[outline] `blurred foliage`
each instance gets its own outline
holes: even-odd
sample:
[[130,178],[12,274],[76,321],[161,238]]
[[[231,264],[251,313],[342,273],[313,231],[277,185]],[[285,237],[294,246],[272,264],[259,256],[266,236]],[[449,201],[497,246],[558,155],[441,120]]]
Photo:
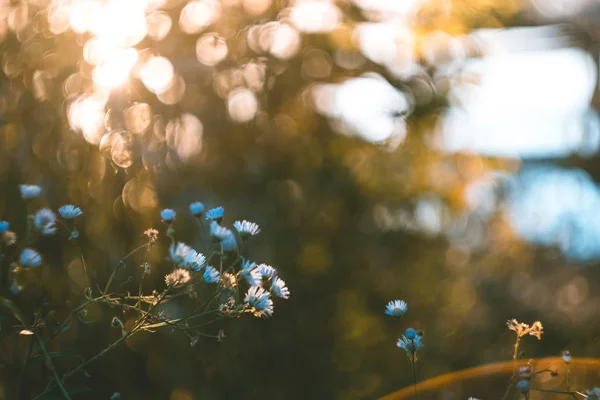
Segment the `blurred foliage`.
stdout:
[[[253,218],[263,229],[252,250],[253,259],[278,266],[294,289],[290,300],[279,306],[273,318],[264,322],[245,317],[235,324],[223,323],[226,341],[202,340],[191,350],[188,339],[166,329],[136,338],[92,365],[78,384],[91,389],[80,398],[108,398],[117,391],[126,399],[298,398],[331,399],[375,398],[411,384],[410,366],[394,343],[401,329],[382,314],[387,301],[400,297],[410,304],[405,323],[425,331],[427,347],[423,350],[418,372],[421,379],[511,357],[511,336],[506,334],[506,319],[543,320],[547,338],[526,348],[531,356],[557,354],[567,346],[573,355],[595,356],[599,349],[593,335],[598,307],[596,270],[571,268],[556,249],[537,249],[517,238],[500,210],[484,221],[471,214],[463,192],[469,183],[493,171],[516,172],[521,164],[516,160],[487,159],[474,154],[448,155],[431,145],[453,79],[477,79],[460,75],[460,61],[483,53],[469,33],[474,29],[538,24],[522,2],[431,0],[408,12],[377,10],[378,1],[304,2],[314,8],[298,11],[303,2],[251,0],[141,2],[10,0],[0,2],[0,32],[3,36],[0,84],[0,192],[0,216],[9,221],[19,236],[25,231],[25,206],[18,196],[17,184],[34,183],[43,186],[46,205],[78,204],[86,213],[80,229],[93,281],[102,285],[122,257],[143,241],[142,230],[159,224],[160,207],[185,209],[192,200],[226,207],[226,219]],[[366,73],[374,73],[408,98],[406,108],[386,115],[402,128],[371,144],[358,129],[315,106],[313,89],[325,83],[340,84]],[[19,295],[12,294],[5,275],[12,253],[2,261],[2,296],[12,299],[29,316],[42,304],[61,318],[81,301],[83,289],[76,252],[62,236],[37,243],[48,264],[27,282]],[[20,375],[28,344],[22,336],[6,333],[5,344],[10,353],[11,368],[3,354],[0,378],[7,398],[15,396],[17,384],[24,398],[43,389],[49,373],[40,362],[32,362],[25,377]],[[53,352],[75,352],[85,359],[97,353],[115,334],[109,325],[114,310],[89,309],[91,324],[76,323],[48,348]],[[370,22],[399,27],[392,31],[397,53],[374,48],[370,59],[356,32],[361,23]],[[430,230],[415,217],[422,199],[444,210],[440,229]],[[136,291],[136,259],[117,278]],[[462,221],[462,242],[447,232],[456,219]],[[115,16],[100,13],[100,5],[116,6]],[[3,316],[2,332],[11,332],[12,319]],[[185,222],[179,229],[190,233],[192,225]],[[75,360],[55,363],[59,370]],[[164,277],[157,272],[151,279],[158,283]],[[458,70],[445,72],[452,61]]]

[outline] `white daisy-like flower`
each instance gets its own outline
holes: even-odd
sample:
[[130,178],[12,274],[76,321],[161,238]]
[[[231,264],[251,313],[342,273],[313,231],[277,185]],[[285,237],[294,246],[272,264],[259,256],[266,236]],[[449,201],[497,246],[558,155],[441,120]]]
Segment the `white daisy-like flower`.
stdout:
[[55,233],[57,229],[55,225],[56,220],[56,216],[51,210],[47,208],[43,208],[38,211],[35,216],[34,224],[37,230],[41,231],[42,235],[51,235]]
[[259,228],[258,224],[245,220],[241,221],[235,221],[233,225],[235,229],[239,232],[241,239],[247,239],[252,236],[254,236],[261,232],[260,228]]
[[27,200],[39,197],[41,193],[41,189],[39,186],[35,185],[20,185],[20,189],[23,199],[27,199]]
[[285,281],[275,276],[273,279],[271,289],[276,296],[284,299],[288,299],[290,295],[290,292],[286,285]]
[[243,278],[247,281],[250,286],[262,286],[262,276],[260,272],[256,267],[256,263],[252,262],[248,260],[242,260],[242,268],[240,272]]
[[267,318],[273,314],[273,302],[270,297],[270,293],[263,288],[254,286],[250,287],[245,296],[244,301],[254,308],[254,315],[258,317],[263,317]]
[[171,244],[169,249],[171,260],[177,264],[178,266],[182,267],[186,266],[186,261],[190,255],[195,253],[194,249],[182,242],[178,242],[177,244]]
[[83,213],[80,208],[70,204],[69,204],[61,206],[58,210],[59,213],[63,218],[68,219],[73,219],[77,217],[82,215]]
[[176,217],[176,213],[174,210],[170,209],[166,208],[168,209],[164,209],[160,212],[161,218],[164,222],[168,223],[172,222],[175,218]]
[[6,221],[0,221],[0,234],[3,234],[9,230],[10,226],[10,224]]
[[234,235],[232,234],[223,239],[220,243],[221,246],[223,251],[225,251],[232,252],[237,251],[237,242]]
[[387,304],[385,314],[396,317],[399,317],[405,314],[408,308],[407,303],[402,300],[395,300],[391,301]]
[[210,209],[206,213],[206,219],[209,220],[214,220],[218,222],[223,218],[224,212],[224,208],[222,207],[218,207]]
[[269,265],[263,263],[259,265],[258,264],[257,268],[264,279],[265,278],[270,278],[276,275],[277,275],[277,270],[273,267]]
[[212,221],[210,225],[210,232],[211,236],[212,236],[220,241],[225,239],[233,234],[230,230],[224,227],[219,225],[216,221]]
[[194,202],[189,205],[189,209],[193,216],[200,216],[203,212],[205,208],[204,204],[201,202]]
[[28,267],[33,268],[41,266],[42,258],[38,252],[30,248],[25,248],[22,252],[20,256],[20,264],[24,267]]
[[188,270],[182,268],[178,268],[171,273],[165,276],[165,281],[168,287],[175,286],[180,286],[190,281],[190,275]]
[[204,280],[208,283],[214,283],[218,281],[219,281],[220,277],[219,271],[217,271],[214,267],[210,266],[206,266],[203,276]]
[[185,259],[185,266],[198,273],[203,267],[206,260],[205,256],[201,253],[199,253],[192,249],[187,255]]

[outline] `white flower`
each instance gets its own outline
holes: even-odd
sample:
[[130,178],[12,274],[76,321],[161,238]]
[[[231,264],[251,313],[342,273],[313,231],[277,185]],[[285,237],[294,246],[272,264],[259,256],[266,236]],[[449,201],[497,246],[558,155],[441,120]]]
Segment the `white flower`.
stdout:
[[205,207],[203,203],[201,202],[194,202],[189,205],[190,212],[195,216],[200,216],[204,210]]
[[232,252],[237,250],[237,243],[235,238],[233,234],[229,236],[228,236],[222,240],[221,240],[220,244],[222,248],[223,251],[228,251]]
[[180,267],[188,266],[187,265],[188,256],[190,259],[192,255],[196,254],[195,250],[189,246],[182,242],[178,242],[177,245],[171,244],[169,251],[170,251],[170,256],[172,261],[176,263]]
[[244,260],[242,263],[242,268],[240,272],[244,278],[250,286],[262,286],[262,276],[259,271],[256,267],[256,263],[252,262],[248,260]]
[[233,234],[230,230],[224,227],[220,226],[217,222],[213,221],[212,221],[210,225],[210,235],[220,240],[223,240],[230,236],[234,235]]
[[209,220],[216,220],[218,223],[223,218],[224,212],[224,208],[222,207],[217,207],[212,209],[211,209],[206,212],[206,219]]
[[247,239],[252,236],[254,236],[261,232],[259,226],[255,223],[244,220],[242,221],[234,221],[234,227],[239,233],[242,239]]
[[214,268],[211,266],[206,266],[203,276],[205,281],[208,283],[213,283],[219,281],[220,277],[219,271],[218,271]]
[[58,211],[61,216],[66,219],[73,219],[77,217],[82,215],[83,213],[79,207],[75,207],[74,205],[68,204],[69,205],[64,205],[59,208]]
[[270,297],[269,292],[259,287],[254,286],[249,288],[249,289],[245,296],[244,301],[251,305],[254,310],[254,315],[258,317],[270,317],[273,313],[273,302]]
[[286,285],[285,281],[275,276],[273,280],[271,288],[273,292],[276,296],[284,299],[288,299],[290,295],[290,292]]
[[258,269],[263,278],[269,278],[274,276],[277,275],[277,270],[273,267],[269,265],[263,263],[263,264],[258,265],[257,269]]
[[175,211],[171,209],[163,209],[160,213],[161,217],[163,221],[168,223],[173,221],[175,219],[176,215]]
[[51,235],[55,233],[57,229],[55,225],[56,217],[54,213],[48,208],[43,208],[36,213],[34,223],[37,230],[41,231],[43,235]]
[[225,288],[231,289],[236,287],[237,283],[235,275],[226,272],[222,274],[221,285],[224,289]]
[[22,252],[20,256],[20,262],[23,267],[29,267],[33,268],[37,267],[41,265],[42,259],[39,253],[34,250],[29,248],[25,248]]
[[20,185],[20,189],[22,197],[25,199],[30,199],[37,198],[41,193],[41,189],[39,186],[35,185]]
[[165,277],[165,281],[168,287],[174,286],[178,286],[187,283],[190,279],[190,273],[185,269],[180,268],[176,269]]
[[408,306],[407,308],[407,303],[402,300],[393,300],[395,301],[391,301],[387,304],[385,314],[396,317],[399,317],[406,313]]
[[199,272],[202,268],[203,267],[206,260],[202,253],[199,253],[192,249],[187,255],[184,262],[186,267],[187,267],[194,271]]
[[0,221],[0,234],[3,234],[9,230],[10,226],[10,224],[6,221]]

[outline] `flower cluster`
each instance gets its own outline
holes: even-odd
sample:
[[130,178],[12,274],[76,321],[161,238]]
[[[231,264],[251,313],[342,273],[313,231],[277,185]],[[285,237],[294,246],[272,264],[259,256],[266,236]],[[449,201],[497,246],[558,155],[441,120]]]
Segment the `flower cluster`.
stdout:
[[[201,282],[209,284],[217,283],[220,291],[219,310],[226,315],[248,312],[257,317],[269,317],[273,315],[274,307],[273,298],[289,299],[290,290],[275,268],[265,263],[258,265],[237,252],[241,247],[239,241],[245,241],[260,233],[259,224],[245,220],[234,222],[233,227],[237,233],[222,224],[224,217],[224,207],[216,207],[206,211],[203,203],[195,202],[189,205],[190,213],[196,217],[205,216],[197,220],[204,237],[210,238],[209,242],[202,245],[204,249],[209,249],[211,254],[206,256],[185,243],[174,240],[176,233],[174,223],[176,212],[171,209],[161,210],[161,219],[168,224],[171,232],[170,236],[173,240],[169,250],[169,258],[175,269],[164,278],[167,285],[174,288],[182,287],[187,284],[194,287]],[[247,287],[242,304],[235,304],[240,284]],[[207,265],[217,256],[220,266]]]
[[[397,347],[404,350],[413,364],[417,359],[417,351],[424,346],[421,340],[424,334],[422,330],[416,330],[412,328],[407,328],[404,334],[403,333],[396,343]],[[408,306],[405,301],[396,299],[391,301],[386,305],[385,314],[393,317],[400,318],[407,312]]]
[[529,334],[529,335],[534,336],[540,341],[543,333],[543,327],[540,321],[534,322],[531,327],[527,324],[523,323],[519,323],[516,319],[512,319],[507,321],[507,323],[509,330],[515,331],[519,338]]

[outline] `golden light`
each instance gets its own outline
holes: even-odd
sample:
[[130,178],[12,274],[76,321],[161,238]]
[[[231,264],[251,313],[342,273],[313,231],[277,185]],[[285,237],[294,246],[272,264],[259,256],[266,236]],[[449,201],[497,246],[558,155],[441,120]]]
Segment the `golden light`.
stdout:
[[96,84],[97,85],[109,88],[118,86],[124,83],[129,76],[131,70],[137,61],[138,56],[136,50],[129,47],[128,49],[115,51],[111,54],[102,62],[94,68],[93,75],[93,79]]
[[238,89],[231,92],[228,99],[228,111],[232,119],[237,122],[247,122],[254,118],[258,110],[258,102],[254,93],[247,89]]
[[199,61],[203,64],[209,66],[213,66],[224,60],[228,54],[228,47],[224,38],[214,33],[210,33],[199,38],[196,44],[196,54]]
[[70,126],[77,131],[81,131],[85,140],[92,144],[100,144],[104,130],[105,106],[108,99],[108,93],[104,91],[99,91],[87,97],[81,97],[74,101],[68,108],[67,114]]
[[166,128],[166,140],[169,147],[176,152],[179,158],[184,162],[191,161],[195,156],[199,154],[202,149],[203,125],[197,117],[188,113],[184,113],[179,118],[169,121]]
[[205,29],[219,19],[221,15],[221,4],[215,0],[203,0],[201,1],[193,1],[187,4],[182,10],[180,15],[179,24],[182,31],[189,34],[193,34],[198,33]]
[[145,86],[153,93],[160,93],[167,90],[174,76],[174,69],[172,63],[167,58],[161,57],[152,57],[143,65],[140,71],[140,77]]
[[101,7],[93,16],[93,20],[90,25],[90,31],[95,35],[107,41],[117,48],[131,47],[143,40],[148,32],[146,23],[145,6],[143,2],[139,1],[132,1],[114,0]]
[[152,12],[146,16],[146,20],[148,31],[148,36],[154,40],[159,41],[165,38],[168,34],[172,27],[172,22],[171,18],[167,13],[163,12]]

